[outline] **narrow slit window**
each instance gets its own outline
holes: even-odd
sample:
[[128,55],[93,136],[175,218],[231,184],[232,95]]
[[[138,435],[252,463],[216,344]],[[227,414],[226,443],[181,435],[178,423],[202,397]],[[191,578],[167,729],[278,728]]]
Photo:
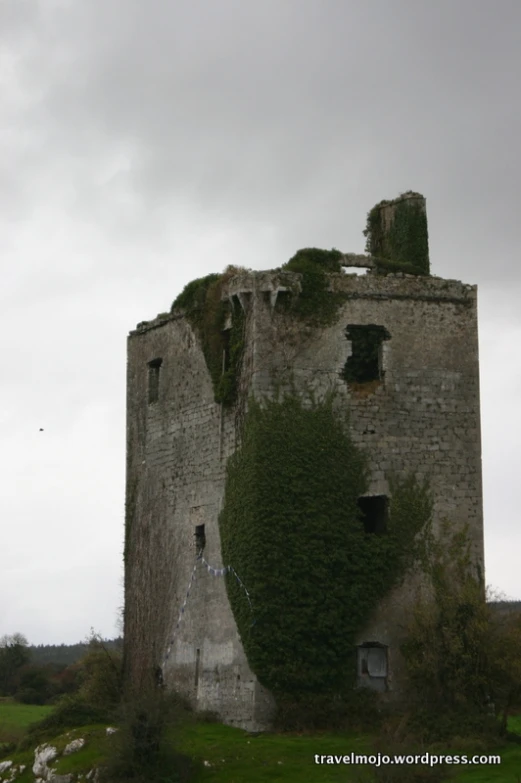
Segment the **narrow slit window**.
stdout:
[[358,503],[365,532],[369,534],[382,534],[387,531],[388,513],[388,500],[387,496],[381,495],[376,496],[359,497]]
[[162,358],[157,358],[148,363],[148,404],[158,402],[159,396],[159,384],[160,370],[162,363]]
[[205,530],[205,526],[206,525],[203,524],[195,526],[195,536],[194,534],[196,550],[198,553],[202,553],[206,543]]

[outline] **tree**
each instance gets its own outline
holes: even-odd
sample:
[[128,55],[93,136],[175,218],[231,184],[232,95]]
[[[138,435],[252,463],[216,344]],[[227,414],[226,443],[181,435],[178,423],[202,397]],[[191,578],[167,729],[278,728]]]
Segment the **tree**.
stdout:
[[19,632],[12,635],[5,635],[0,638],[0,693],[3,695],[13,695],[17,687],[16,676],[19,669],[29,662],[30,658],[30,653],[28,649],[28,642],[25,636]]
[[486,600],[486,591],[480,571],[473,562],[467,529],[455,531],[447,521],[442,525],[440,538],[430,537],[428,558],[424,564],[431,590],[429,595],[418,600],[409,625],[407,638],[402,648],[408,671],[414,699],[419,711],[443,718],[439,723],[449,732],[449,716],[456,716],[459,727],[463,715],[471,732],[490,725],[490,719],[493,714],[501,718],[499,728],[505,733],[509,709],[521,698],[521,616],[518,612],[499,617]]

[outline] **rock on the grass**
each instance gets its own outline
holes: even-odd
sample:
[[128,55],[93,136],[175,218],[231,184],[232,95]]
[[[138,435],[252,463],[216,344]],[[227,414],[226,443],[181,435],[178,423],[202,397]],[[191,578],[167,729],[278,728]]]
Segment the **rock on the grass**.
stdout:
[[83,747],[85,743],[85,739],[79,738],[70,742],[65,748],[62,755],[68,755],[75,752],[79,750]]
[[34,776],[47,779],[50,771],[48,767],[49,762],[53,761],[57,755],[57,750],[55,747],[44,744],[35,748],[35,761],[32,769]]

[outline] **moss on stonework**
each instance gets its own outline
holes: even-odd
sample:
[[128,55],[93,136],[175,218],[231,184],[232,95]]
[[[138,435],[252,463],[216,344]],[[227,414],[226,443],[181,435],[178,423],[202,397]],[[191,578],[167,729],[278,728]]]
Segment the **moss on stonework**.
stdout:
[[429,518],[431,508],[427,487],[418,487],[413,478],[393,484],[387,532],[379,536],[365,531],[357,500],[368,488],[367,461],[348,435],[348,421],[334,412],[332,395],[321,403],[304,404],[298,396],[288,395],[278,401],[250,402],[240,447],[228,460],[224,505],[219,518],[223,561],[232,564],[249,593],[253,610],[233,574],[226,577],[228,595],[250,666],[261,682],[278,698],[347,693],[356,680],[355,637],[368,621],[374,608],[411,566],[417,554],[416,534]]
[[[244,314],[238,308],[232,315],[232,324],[229,339],[224,332],[227,316],[232,314],[230,304],[221,300],[223,286],[231,276],[239,271],[236,267],[228,267],[223,274],[210,274],[204,277],[190,282],[172,304],[172,311],[182,309],[199,339],[214,388],[215,401],[228,406],[235,402],[237,394],[237,384],[244,345]],[[227,351],[227,366],[223,367],[223,357]]]
[[300,249],[281,269],[302,274],[301,285],[302,289],[299,295],[288,305],[291,311],[298,317],[316,326],[324,326],[333,323],[338,309],[346,297],[341,293],[330,292],[329,287],[328,274],[341,272],[341,265],[342,253],[336,249],[326,250],[315,248]]
[[[427,220],[423,204],[409,201],[411,197],[423,198],[420,194],[409,191],[393,201],[384,200],[371,209],[368,214],[365,232],[366,240],[366,251],[376,259],[376,270],[381,273],[398,272],[420,275],[428,275],[430,271]],[[390,227],[386,230],[383,218],[383,208],[394,205],[394,214]]]

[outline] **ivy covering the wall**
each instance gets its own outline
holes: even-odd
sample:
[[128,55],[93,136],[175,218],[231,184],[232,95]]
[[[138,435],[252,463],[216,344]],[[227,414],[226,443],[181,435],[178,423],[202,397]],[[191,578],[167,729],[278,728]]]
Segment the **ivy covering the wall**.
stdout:
[[346,299],[342,294],[329,291],[328,273],[341,273],[341,265],[342,253],[336,249],[326,250],[315,248],[306,248],[300,250],[283,266],[281,270],[300,273],[302,277],[301,284],[302,289],[298,297],[294,298],[290,306],[293,313],[297,316],[316,326],[324,326],[334,322],[339,305]]
[[224,563],[232,563],[251,595],[253,616],[244,593],[232,576],[227,578],[228,595],[248,660],[259,681],[279,697],[344,693],[353,687],[356,671],[354,639],[369,619],[372,611],[417,557],[415,537],[432,512],[426,485],[418,488],[413,479],[393,484],[388,531],[382,535],[366,534],[356,500],[367,490],[367,459],[348,437],[348,421],[334,411],[332,395],[320,403],[306,402],[291,394],[278,401],[250,402],[240,448],[229,458],[223,509],[219,519]]
[[236,308],[233,314],[229,343],[229,364],[223,373],[223,352],[225,348],[225,338],[223,334],[227,315],[231,313],[229,303],[221,301],[222,288],[226,281],[240,270],[235,267],[228,267],[223,274],[211,274],[188,283],[172,304],[172,311],[183,310],[192,327],[200,340],[206,363],[212,380],[216,402],[231,406],[236,401],[238,376],[244,345],[244,316],[242,308]]
[[[428,275],[430,271],[428,240],[427,217],[422,205],[416,201],[404,197],[411,196],[422,198],[420,194],[409,191],[393,201],[383,201],[373,207],[368,214],[365,232],[366,240],[366,251],[376,259],[376,268],[380,273],[395,272],[402,272],[419,275]],[[385,230],[382,208],[395,204],[393,220],[389,229]]]

